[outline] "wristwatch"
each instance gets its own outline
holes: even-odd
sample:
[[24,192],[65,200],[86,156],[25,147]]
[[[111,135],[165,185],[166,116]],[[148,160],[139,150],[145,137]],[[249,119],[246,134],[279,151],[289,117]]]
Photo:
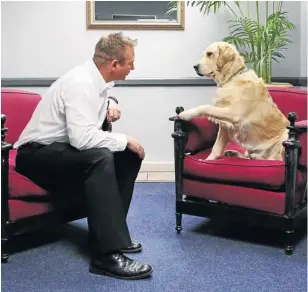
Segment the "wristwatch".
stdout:
[[118,104],[119,103],[117,99],[115,97],[111,96],[109,96],[108,99],[112,99],[114,102]]

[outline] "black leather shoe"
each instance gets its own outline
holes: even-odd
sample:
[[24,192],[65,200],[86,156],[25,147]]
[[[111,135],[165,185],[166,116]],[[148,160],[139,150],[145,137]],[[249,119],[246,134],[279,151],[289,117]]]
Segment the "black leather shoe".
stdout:
[[152,268],[150,265],[139,262],[131,259],[120,253],[115,253],[105,256],[101,256],[97,258],[92,259],[89,271],[92,273],[97,274],[104,275],[121,279],[133,280],[145,278],[149,276],[152,272]]
[[120,250],[121,253],[136,253],[141,251],[142,250],[142,246],[139,242],[132,240],[132,245],[126,248]]

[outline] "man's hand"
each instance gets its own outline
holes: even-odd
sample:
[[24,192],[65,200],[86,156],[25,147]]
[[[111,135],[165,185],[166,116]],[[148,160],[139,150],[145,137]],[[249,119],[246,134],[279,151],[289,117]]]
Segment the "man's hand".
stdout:
[[139,155],[140,159],[142,159],[143,160],[145,156],[145,153],[143,148],[139,142],[134,138],[127,136],[127,142],[128,140],[127,147],[127,148]]
[[121,111],[119,105],[114,101],[110,99],[109,101],[109,105],[107,113],[107,118],[109,122],[113,122],[119,119],[120,119],[121,113]]

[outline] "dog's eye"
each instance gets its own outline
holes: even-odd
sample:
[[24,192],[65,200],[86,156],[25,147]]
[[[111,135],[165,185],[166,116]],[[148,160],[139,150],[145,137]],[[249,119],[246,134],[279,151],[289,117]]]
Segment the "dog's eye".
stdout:
[[214,53],[210,52],[208,52],[206,53],[207,57],[209,57]]

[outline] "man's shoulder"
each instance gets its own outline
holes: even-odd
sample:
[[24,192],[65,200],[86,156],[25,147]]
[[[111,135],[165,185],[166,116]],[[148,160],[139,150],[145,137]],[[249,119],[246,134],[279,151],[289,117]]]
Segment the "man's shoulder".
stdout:
[[82,77],[90,77],[90,74],[88,68],[88,61],[75,67],[69,70],[63,77],[79,78]]
[[60,83],[62,83],[62,85],[77,85],[79,84],[85,86],[93,86],[93,81],[91,75],[87,69],[87,63],[89,62],[86,62],[82,64],[77,66],[66,72],[63,76],[59,78]]

